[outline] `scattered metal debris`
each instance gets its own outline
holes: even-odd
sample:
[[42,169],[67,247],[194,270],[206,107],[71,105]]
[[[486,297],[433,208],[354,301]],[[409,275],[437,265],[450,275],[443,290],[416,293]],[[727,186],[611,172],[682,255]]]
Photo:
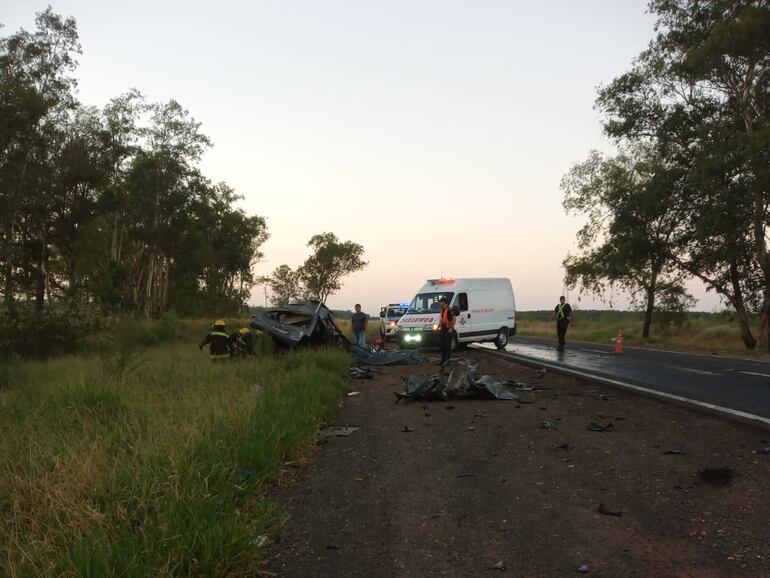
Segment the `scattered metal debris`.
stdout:
[[604,424],[593,421],[587,426],[588,431],[603,432],[607,431],[613,428],[613,422],[608,422]]
[[662,454],[667,455],[684,455],[687,453],[683,450],[679,449],[670,449],[663,452],[662,453]]
[[541,427],[542,429],[553,430],[557,430],[559,426],[554,422],[550,420],[546,419],[541,421]]
[[458,478],[473,477],[477,474],[471,473],[464,473],[462,474],[457,474],[456,477]]
[[414,431],[414,429],[409,426],[406,426],[406,425],[402,427],[400,431],[406,433],[410,433]]
[[490,569],[503,570],[507,569],[504,561],[498,561],[497,563],[490,567]]
[[320,443],[334,437],[348,437],[354,432],[361,429],[361,426],[350,426],[346,425],[342,426],[338,425],[325,425],[320,427],[316,435],[316,441]]
[[517,400],[518,396],[513,392],[509,386],[488,375],[477,376],[478,363],[465,359],[460,359],[452,362],[451,369],[445,379],[435,374],[425,377],[414,375],[410,375],[404,378],[405,391],[401,393],[395,393],[397,400],[406,399],[417,399],[421,400],[436,399],[452,399],[472,397],[486,397],[501,400]]
[[348,348],[349,353],[355,358],[357,363],[363,365],[376,366],[399,365],[416,365],[422,363],[423,359],[418,350],[405,349],[401,349],[389,351],[383,350],[375,351],[368,348],[357,345],[350,345]]
[[619,510],[612,510],[607,507],[602,501],[597,508],[598,512],[604,515],[620,517],[623,515],[623,512]]
[[737,474],[737,472],[730,466],[714,466],[712,467],[708,467],[698,471],[699,476],[702,481],[710,485],[719,487],[729,485]]
[[257,548],[261,548],[267,545],[269,541],[269,539],[267,535],[261,534],[257,536],[252,540],[252,544]]
[[770,455],[770,447],[766,447],[759,450],[754,450],[751,452],[755,454],[766,455]]
[[589,567],[587,564],[583,564],[578,567],[577,572],[582,573],[584,574],[589,572]]
[[353,379],[371,379],[375,376],[371,369],[365,368],[361,368],[353,364],[349,369],[349,376]]
[[360,395],[361,392],[359,391],[352,391],[347,394],[348,398],[349,397]]

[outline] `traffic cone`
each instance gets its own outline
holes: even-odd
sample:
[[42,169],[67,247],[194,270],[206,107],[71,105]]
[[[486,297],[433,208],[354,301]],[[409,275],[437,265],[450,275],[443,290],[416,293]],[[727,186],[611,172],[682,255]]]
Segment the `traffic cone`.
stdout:
[[623,350],[622,339],[623,339],[622,330],[618,329],[618,330],[616,338],[616,344],[614,352],[614,354],[618,355],[622,355],[623,354]]

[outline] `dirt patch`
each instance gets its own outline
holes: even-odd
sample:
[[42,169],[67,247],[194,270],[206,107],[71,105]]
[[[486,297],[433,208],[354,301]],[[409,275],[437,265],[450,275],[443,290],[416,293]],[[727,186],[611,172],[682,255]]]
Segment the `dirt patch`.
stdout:
[[[769,446],[766,432],[548,372],[544,374],[527,367],[474,352],[467,354],[480,362],[480,371],[500,378],[525,382],[536,389],[520,392],[521,401],[395,402],[394,391],[402,391],[402,377],[410,373],[429,374],[437,368],[427,365],[380,369],[374,380],[351,382],[358,395],[348,397],[336,423],[362,426],[362,430],[324,443],[294,486],[281,497],[291,516],[283,541],[270,550],[268,569],[281,577],[440,576],[458,577],[507,575],[521,577],[577,576],[584,569],[592,577],[770,577],[770,499],[770,455],[753,453]],[[734,471],[725,485],[707,483],[699,472],[724,466]]]

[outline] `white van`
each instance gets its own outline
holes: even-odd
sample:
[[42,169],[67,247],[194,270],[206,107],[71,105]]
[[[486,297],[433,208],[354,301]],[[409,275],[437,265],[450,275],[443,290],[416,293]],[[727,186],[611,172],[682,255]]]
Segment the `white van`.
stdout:
[[459,344],[474,342],[493,341],[498,348],[502,349],[507,345],[509,338],[516,334],[515,300],[510,278],[468,278],[446,279],[429,279],[413,299],[407,312],[398,321],[396,335],[399,344],[404,347],[415,346],[434,346],[438,344],[438,333],[440,313],[440,299],[446,296],[455,313],[455,330],[451,342],[451,349],[456,350]]

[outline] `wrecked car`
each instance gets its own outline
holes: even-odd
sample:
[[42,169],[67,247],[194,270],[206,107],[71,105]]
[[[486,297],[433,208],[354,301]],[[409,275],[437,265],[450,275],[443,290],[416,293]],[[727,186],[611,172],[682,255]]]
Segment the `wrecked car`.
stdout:
[[330,310],[324,303],[316,301],[307,301],[290,304],[283,308],[278,308],[256,313],[249,324],[251,328],[256,329],[272,336],[277,346],[290,349],[300,346],[323,346],[348,347],[350,343],[333,321]]
[[377,351],[352,344],[345,336],[334,322],[331,312],[325,304],[317,301],[306,301],[290,304],[285,307],[256,313],[249,324],[251,328],[270,334],[277,346],[286,349],[309,346],[314,347],[337,347],[347,350],[359,364],[373,366],[419,364],[422,359],[417,351]]

